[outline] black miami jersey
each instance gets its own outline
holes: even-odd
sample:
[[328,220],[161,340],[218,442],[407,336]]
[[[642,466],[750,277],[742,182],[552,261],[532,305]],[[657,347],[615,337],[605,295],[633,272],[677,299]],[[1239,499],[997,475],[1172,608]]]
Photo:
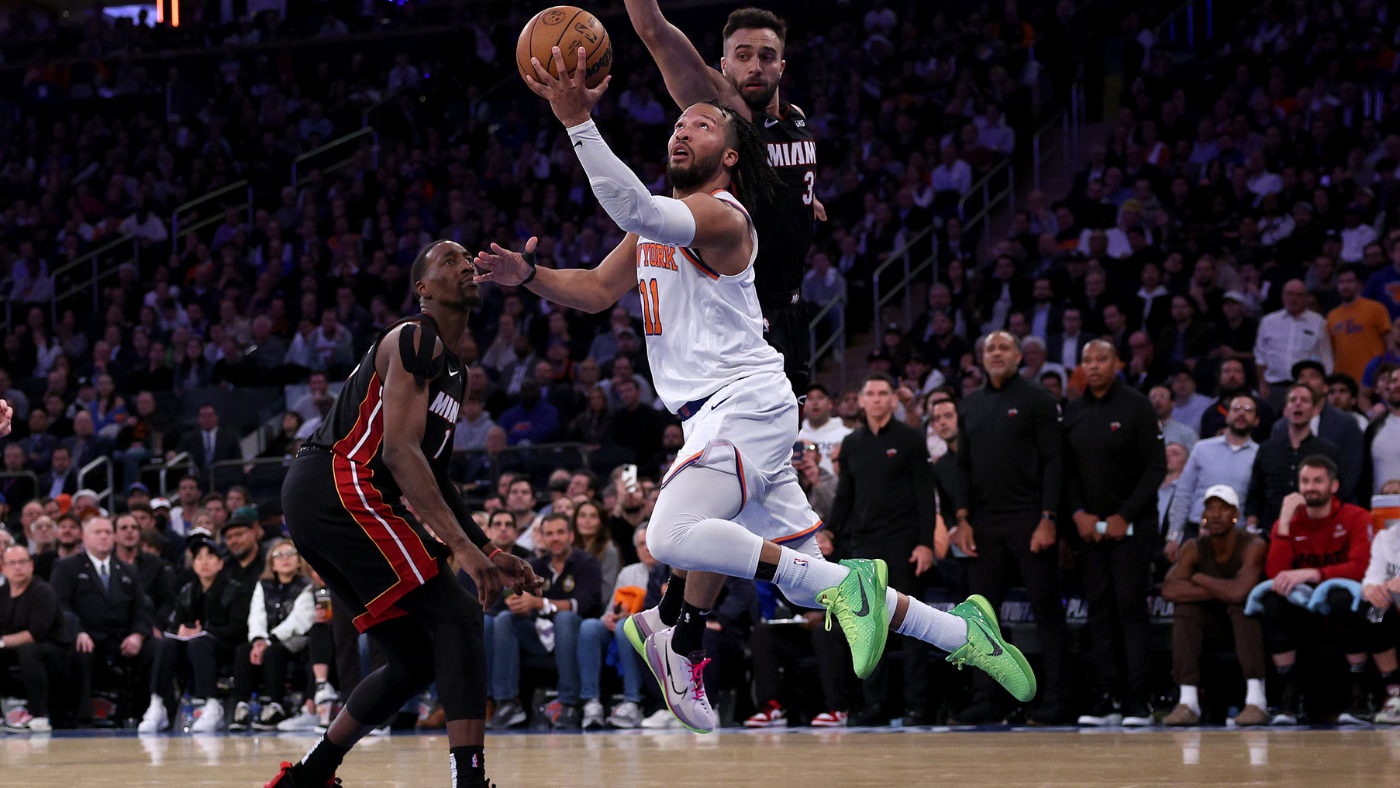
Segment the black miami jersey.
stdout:
[[801,111],[792,105],[781,104],[778,116],[755,116],[754,122],[768,150],[769,162],[781,179],[784,185],[772,202],[753,206],[752,214],[759,240],[759,250],[755,268],[755,288],[761,300],[768,302],[769,296],[800,290],[807,256],[814,233],[814,208],[817,158],[815,140]]

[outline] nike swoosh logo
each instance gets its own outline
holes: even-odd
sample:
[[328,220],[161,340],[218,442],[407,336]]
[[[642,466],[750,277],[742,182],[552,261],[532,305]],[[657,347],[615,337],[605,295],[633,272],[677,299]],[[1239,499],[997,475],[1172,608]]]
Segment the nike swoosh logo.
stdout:
[[[684,697],[687,691],[686,687],[676,688],[674,681],[675,675],[668,670],[667,673],[671,691],[676,695]],[[668,657],[663,657],[663,659],[668,659]]]
[[974,622],[979,629],[983,634],[993,645],[993,650],[990,656],[995,657],[1001,656],[1003,653],[1003,649],[989,631],[979,622]]
[[582,142],[581,141],[577,141],[574,143],[574,147],[577,148],[582,146]]
[[769,118],[765,120],[765,128],[770,128],[780,122],[778,119]]
[[860,592],[861,604],[860,609],[854,614],[859,617],[863,617],[868,615],[870,611],[870,607],[866,593],[864,589],[862,585],[858,587]]
[[455,377],[456,376],[460,373],[460,369],[458,370],[449,370],[448,374],[450,378],[451,377]]

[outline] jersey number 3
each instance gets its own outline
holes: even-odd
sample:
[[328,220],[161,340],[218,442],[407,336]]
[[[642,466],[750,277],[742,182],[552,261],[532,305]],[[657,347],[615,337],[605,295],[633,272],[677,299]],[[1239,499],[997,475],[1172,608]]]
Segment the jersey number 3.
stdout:
[[806,190],[801,199],[805,205],[813,205],[815,173],[812,170],[808,170],[804,176],[804,181],[806,185]]
[[643,312],[644,332],[645,336],[658,336],[662,334],[662,329],[660,315],[658,285],[656,279],[644,279],[639,282],[640,295]]

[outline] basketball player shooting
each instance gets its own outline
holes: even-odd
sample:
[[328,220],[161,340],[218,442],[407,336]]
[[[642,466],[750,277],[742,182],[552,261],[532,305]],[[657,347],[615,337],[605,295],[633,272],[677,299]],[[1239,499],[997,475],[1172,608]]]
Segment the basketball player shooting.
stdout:
[[[782,356],[764,341],[752,270],[758,242],[746,203],[761,201],[772,191],[774,177],[754,126],[727,108],[703,101],[683,110],[666,148],[672,197],[654,196],[605,143],[589,114],[609,82],[587,89],[582,68],[569,75],[557,46],[552,52],[557,79],[532,58],[535,76],[526,81],[563,123],[600,204],[627,235],[596,269],[554,270],[533,265],[533,237],[522,255],[495,245],[477,255],[478,281],[525,287],[552,302],[597,313],[637,286],[642,294],[647,351],[658,396],[682,420],[686,443],[665,478],[648,530],[648,547],[658,560],[679,569],[772,581],[797,606],[823,607],[839,621],[850,644],[857,675],[868,676],[880,659],[889,627],[952,652],[949,660],[985,668],[1023,702],[1035,694],[1035,679],[1022,655],[1002,638],[992,608],[975,596],[946,614],[888,588],[883,561],[857,560],[831,564],[823,560],[814,538],[822,523],[807,503],[789,459],[798,428],[797,403],[784,373]],[[692,731],[710,732],[718,721],[703,689],[703,631],[713,588],[674,577],[660,606],[629,618],[623,625],[655,674],[671,712]]]

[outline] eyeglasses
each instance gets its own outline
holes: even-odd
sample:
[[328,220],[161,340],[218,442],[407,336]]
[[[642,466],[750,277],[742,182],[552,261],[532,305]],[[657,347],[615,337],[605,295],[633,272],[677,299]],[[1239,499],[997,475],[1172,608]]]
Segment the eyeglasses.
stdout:
[[1230,405],[1230,412],[1254,412],[1257,408],[1252,405]]
[[285,549],[287,550],[278,550],[271,553],[271,557],[275,559],[280,558],[298,557],[298,552],[295,550]]

